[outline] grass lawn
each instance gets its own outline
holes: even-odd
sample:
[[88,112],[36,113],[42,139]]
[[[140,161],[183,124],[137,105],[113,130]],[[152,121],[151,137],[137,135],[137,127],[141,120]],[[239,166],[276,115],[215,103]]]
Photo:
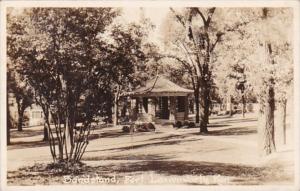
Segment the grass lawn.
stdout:
[[209,134],[200,136],[198,128],[184,129],[175,129],[169,125],[157,125],[157,132],[151,132],[137,133],[132,135],[122,133],[121,127],[112,127],[93,130],[92,138],[82,161],[84,165],[79,168],[77,174],[64,174],[52,170],[46,165],[52,162],[49,149],[46,143],[42,142],[43,134],[42,127],[25,128],[20,136],[20,132],[12,131],[12,145],[8,146],[7,161],[8,185],[65,184],[176,184],[201,185],[218,185],[222,184],[229,185],[244,184],[248,185],[259,184],[293,184],[293,164],[292,129],[289,125],[288,134],[290,138],[287,145],[277,147],[277,152],[266,158],[261,158],[258,153],[257,144],[257,120],[254,114],[247,114],[245,119],[238,115],[231,117],[213,117],[210,121],[209,128]]

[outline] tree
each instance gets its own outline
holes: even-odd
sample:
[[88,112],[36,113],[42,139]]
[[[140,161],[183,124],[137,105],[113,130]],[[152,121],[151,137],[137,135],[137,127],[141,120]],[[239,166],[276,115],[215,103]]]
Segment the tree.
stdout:
[[280,123],[278,126],[278,131],[280,128],[282,135],[282,140],[281,140],[283,144],[286,144],[286,126],[287,120],[286,122],[287,112],[287,102],[289,98],[292,91],[293,79],[293,69],[292,50],[291,45],[289,42],[278,47],[277,46],[276,55],[274,59],[278,64],[278,65],[275,72],[275,82],[276,80],[275,89],[276,93],[275,97],[276,103],[281,113],[280,119]]
[[[245,65],[243,73],[247,76],[247,81],[251,86],[250,91],[255,93],[260,105],[259,118],[259,124],[258,128],[260,137],[259,144],[263,155],[267,155],[275,151],[274,130],[274,122],[275,100],[277,92],[286,91],[286,85],[279,85],[284,82],[283,78],[291,73],[291,64],[292,57],[291,50],[287,51],[282,51],[286,45],[290,44],[290,40],[292,25],[292,9],[286,8],[249,8],[236,11],[240,16],[230,18],[239,18],[234,20],[234,25],[239,27],[233,27],[234,30],[229,30],[231,35],[224,35],[224,39],[221,44],[234,41],[235,43],[228,44],[227,47],[228,51],[224,51],[223,54],[228,54],[230,58],[228,60],[235,65],[241,66]],[[220,51],[215,55],[220,56],[225,56],[219,53],[227,49],[219,45]],[[286,65],[290,69],[282,70],[282,66]],[[281,72],[280,77],[276,74]]]
[[33,96],[31,88],[25,83],[20,80],[23,80],[19,78],[17,74],[13,71],[11,71],[7,73],[7,79],[9,83],[7,84],[8,92],[12,92],[16,100],[17,106],[18,116],[17,125],[17,129],[18,131],[22,131],[23,123],[24,119],[24,115],[25,109],[32,105],[33,103]]
[[[190,77],[194,91],[194,95],[196,106],[196,122],[199,123],[201,115],[200,132],[204,133],[208,131],[207,126],[209,118],[209,110],[211,102],[210,95],[213,88],[214,80],[214,75],[213,73],[217,59],[219,58],[217,48],[219,44],[223,41],[223,36],[231,33],[237,30],[242,26],[248,23],[250,21],[236,21],[237,16],[232,15],[236,9],[221,8],[223,9],[209,8],[199,8],[193,7],[191,8],[186,8],[181,11],[171,10],[173,14],[173,20],[176,20],[178,27],[170,24],[166,28],[168,27],[166,36],[172,36],[167,38],[172,42],[168,44],[175,46],[176,55],[170,56],[179,62],[188,73]],[[174,30],[177,34],[171,35],[173,32]],[[226,21],[222,18],[227,17]],[[175,40],[171,38],[175,36]]]
[[[222,99],[226,104],[231,104],[232,99],[236,103],[242,103],[242,114],[244,118],[246,108],[246,103],[255,101],[256,97],[253,92],[252,86],[247,79],[247,74],[250,68],[247,65],[248,60],[239,53],[238,55],[231,55],[230,53],[232,49],[240,48],[242,47],[236,46],[239,42],[235,41],[234,46],[227,47],[227,48],[222,50],[224,55],[230,58],[224,59],[220,59],[222,63],[221,63],[214,69],[215,78],[214,78],[218,88],[218,93]],[[230,108],[230,115],[232,114]],[[242,41],[239,43],[244,43]]]
[[[113,72],[109,61],[110,53],[108,49],[109,44],[101,39],[98,35],[105,31],[107,27],[118,14],[117,10],[110,8],[30,8],[25,10],[20,16],[12,16],[8,18],[8,55],[17,68],[17,72],[24,77],[25,81],[33,87],[35,96],[38,104],[42,107],[50,139],[49,143],[50,149],[54,162],[59,162],[76,163],[81,159],[89,142],[89,135],[95,118],[103,113],[110,95],[109,87],[110,77],[109,75]],[[50,114],[55,126],[51,127],[49,118]]]
[[178,48],[177,50],[184,52],[181,58],[177,56],[172,57],[179,62],[188,72],[192,82],[194,93],[196,108],[196,123],[200,123],[200,117],[201,115],[200,132],[206,133],[209,114],[210,101],[210,92],[212,84],[211,58],[217,43],[221,40],[222,32],[217,30],[213,27],[212,20],[215,10],[215,8],[202,9],[200,8],[185,8],[181,13],[171,8],[171,10],[177,22],[181,25],[182,29],[181,31],[184,35],[179,36],[174,42]]
[[[146,61],[145,50],[151,46],[143,42],[148,32],[148,28],[134,23],[126,25],[114,22],[120,10],[109,8],[53,8],[47,9],[39,8],[25,9],[23,17],[9,19],[17,21],[9,27],[9,54],[12,59],[16,60],[18,71],[34,89],[36,101],[42,108],[45,116],[45,124],[48,130],[50,149],[54,161],[64,161],[75,163],[81,159],[88,144],[88,139],[94,119],[100,116],[106,116],[111,114],[111,104],[115,98],[115,109],[118,110],[118,102],[122,94],[138,84],[141,77],[136,73],[143,64],[136,63]],[[54,123],[53,129],[50,124],[50,115]],[[16,39],[18,43],[13,44]],[[25,29],[20,32],[20,28]]]
[[7,120],[6,118],[7,122],[7,126],[6,130],[7,132],[6,134],[7,144],[8,146],[11,142],[10,141],[10,131],[12,128],[13,127],[12,120],[9,107],[9,103],[8,94],[6,96],[6,101],[7,105],[6,103],[7,111]]
[[[262,155],[267,155],[272,153],[276,150],[275,143],[274,121],[275,101],[275,86],[277,82],[275,78],[276,70],[279,64],[276,59],[276,55],[282,57],[283,55],[277,52],[277,48],[282,44],[286,43],[283,33],[287,33],[287,31],[284,27],[288,26],[289,19],[290,13],[290,9],[278,9],[262,8],[262,23],[267,27],[264,32],[270,32],[270,28],[274,26],[274,22],[276,19],[276,31],[272,30],[274,36],[270,37],[265,37],[263,44],[265,51],[265,64],[270,68],[265,72],[267,72],[263,82],[263,87],[261,95],[261,109],[260,111],[263,123],[261,128],[262,134],[262,142],[261,144],[262,148]],[[280,22],[284,24],[280,25]]]
[[142,72],[145,68],[146,63],[149,59],[149,54],[153,54],[151,50],[149,50],[153,45],[147,42],[147,38],[150,31],[152,30],[153,26],[148,19],[142,17],[138,24],[136,23],[130,23],[126,24],[117,22],[113,23],[106,32],[101,36],[109,42],[108,52],[109,50],[110,56],[108,61],[111,65],[111,70],[114,71],[110,74],[111,76],[111,86],[112,92],[114,99],[114,125],[118,125],[119,102],[121,98],[125,98],[126,93],[141,83],[141,79],[143,78]]
[[[292,11],[288,8],[262,8],[258,9],[253,9],[254,17],[258,18],[244,29],[250,35],[249,39],[244,44],[253,48],[253,53],[248,56],[251,61],[249,63],[250,71],[249,79],[254,86],[254,91],[256,92],[260,106],[259,115],[259,124],[258,128],[259,132],[259,144],[262,155],[268,155],[272,153],[276,150],[275,143],[274,120],[275,104],[276,92],[275,88],[277,83],[281,81],[276,81],[276,74],[280,69],[281,63],[277,59],[287,57],[282,52],[278,51],[279,47],[282,47],[289,42],[290,31],[292,27]],[[285,89],[286,87],[282,85],[281,89]],[[292,57],[290,53],[288,57]]]

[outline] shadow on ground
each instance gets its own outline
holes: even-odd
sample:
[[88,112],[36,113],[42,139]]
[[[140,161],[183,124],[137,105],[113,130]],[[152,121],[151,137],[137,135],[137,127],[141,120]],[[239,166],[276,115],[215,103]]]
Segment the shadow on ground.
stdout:
[[172,156],[169,156],[165,154],[164,155],[154,154],[132,154],[128,155],[123,155],[105,156],[101,156],[87,157],[83,157],[82,161],[93,161],[110,160],[129,160],[127,161],[134,160],[152,160],[150,161],[157,160],[164,160],[172,158]]
[[7,148],[7,150],[20,149],[33,148],[40,147],[44,147],[49,145],[49,143],[44,141],[30,141],[26,142],[22,141],[17,141],[19,142],[11,142],[11,143]]
[[[184,139],[192,135],[207,136],[220,136],[241,135],[245,135],[258,133],[257,132],[256,128],[252,127],[230,128],[219,130],[210,130],[210,126],[208,134],[201,134],[197,132],[195,133],[187,133],[179,135],[170,135],[162,137],[148,139],[143,141],[159,141],[157,142],[145,143],[136,145],[121,147],[107,149],[86,151],[88,152],[109,151],[115,150],[116,151],[123,151],[133,149],[137,149],[150,146],[167,145],[174,145],[186,142],[198,141],[202,139]],[[8,150],[16,149],[20,149],[40,147],[48,146],[48,142],[46,142],[42,141],[29,141],[27,142],[23,141],[13,142],[8,146]],[[107,133],[95,134],[90,134],[90,140],[100,139],[107,137],[113,138],[111,137],[126,136],[130,136],[129,134],[125,134],[122,132],[105,132]],[[140,136],[146,133],[138,133],[133,136]],[[147,132],[145,132],[149,134],[154,132]]]
[[231,120],[224,120],[217,122],[213,123],[216,124],[225,124],[225,125],[229,123],[231,124],[238,123],[252,122],[257,121],[257,118],[246,118],[232,119],[228,118]]
[[200,139],[189,139],[187,140],[177,140],[163,141],[148,143],[141,144],[129,146],[113,148],[108,149],[92,150],[86,151],[87,153],[90,152],[109,151],[124,151],[132,149],[137,149],[145,147],[154,146],[171,145],[176,145],[182,143],[196,141],[202,140]]
[[[119,165],[111,165],[109,169],[113,169],[113,172],[120,173],[142,172],[153,171],[159,174],[172,175],[201,175],[205,176],[210,175],[233,176],[259,176],[264,168],[246,166],[242,165],[238,165],[223,163],[204,162],[184,161],[164,161],[158,160],[156,161],[143,161],[136,163],[122,163]],[[103,168],[100,166],[92,168],[87,170],[100,170]]]
[[23,130],[22,131],[18,131],[14,129],[10,131],[10,133],[11,139],[18,138],[31,137],[36,136],[43,135],[43,129],[39,130],[34,130],[30,129],[30,127],[28,128],[23,128]]
[[226,136],[237,135],[241,135],[256,134],[257,132],[256,128],[252,127],[253,128],[243,127],[241,128],[231,128],[219,130],[213,130],[207,129],[210,131],[207,133],[198,133],[200,132],[192,133],[188,133],[192,135],[207,136]]
[[[122,136],[123,137],[133,136],[129,133],[126,133],[121,130],[117,129],[115,130],[111,130],[104,132],[103,132],[97,136],[99,137],[97,138],[117,138]],[[136,132],[132,135],[135,136],[139,136],[147,134],[159,134],[162,132]]]
[[147,141],[158,141],[156,140],[162,141],[166,141],[172,139],[182,139],[187,137],[189,135],[185,134],[177,135],[178,134],[174,134],[170,135],[162,137],[148,139]]
[[[112,163],[107,165],[97,166],[91,166],[83,165],[79,170],[77,169],[75,174],[73,173],[68,175],[91,175],[98,174],[104,177],[108,177],[114,175],[121,179],[128,175],[139,175],[147,173],[153,173],[168,177],[171,176],[181,176],[185,175],[198,176],[215,176],[232,177],[230,184],[239,185],[260,184],[264,184],[265,181],[275,181],[290,180],[289,178],[280,176],[273,176],[280,174],[282,169],[279,167],[257,167],[223,163],[205,162],[183,161],[175,161],[156,160],[152,161],[144,161],[120,163],[116,164]],[[52,184],[62,184],[62,176],[64,173],[60,171],[59,173],[53,169],[47,168],[46,164],[37,164],[33,166],[19,169],[18,171],[9,171],[7,176],[9,185],[19,185]],[[195,182],[192,184],[204,184]]]

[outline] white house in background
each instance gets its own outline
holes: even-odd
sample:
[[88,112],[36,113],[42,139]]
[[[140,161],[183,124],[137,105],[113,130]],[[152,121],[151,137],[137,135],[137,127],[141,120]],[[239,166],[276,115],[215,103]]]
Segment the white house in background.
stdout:
[[[44,118],[43,111],[41,107],[35,104],[32,104],[31,107],[26,108],[24,114],[24,118],[23,125],[27,127],[41,125],[45,124],[44,123]],[[14,123],[16,124],[18,120],[18,114],[17,105],[15,97],[13,93],[8,93],[8,103],[10,114],[10,115],[12,118]]]
[[44,116],[43,111],[41,107],[35,104],[34,104],[30,107],[29,107],[25,110],[25,114],[23,115],[27,116],[28,120],[28,126],[31,127],[29,126],[34,126],[43,125],[44,123]]
[[14,123],[16,123],[18,118],[18,114],[17,105],[15,97],[13,93],[8,93],[8,104],[10,115],[13,120]]

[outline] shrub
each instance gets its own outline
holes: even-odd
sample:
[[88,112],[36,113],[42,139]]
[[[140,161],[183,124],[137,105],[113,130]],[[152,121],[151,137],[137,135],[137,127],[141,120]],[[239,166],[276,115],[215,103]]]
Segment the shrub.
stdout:
[[181,128],[182,126],[182,122],[181,121],[177,121],[174,125],[173,123],[173,127],[176,128]]
[[150,123],[142,123],[144,124],[136,125],[136,131],[141,132],[146,132],[155,131],[155,127],[154,124]]
[[123,126],[122,129],[123,132],[128,133],[130,132],[130,127],[128,126]]
[[189,126],[189,121],[184,121],[183,124],[183,126]]
[[189,128],[195,128],[196,126],[194,122],[189,122],[188,127]]
[[147,123],[147,127],[148,131],[155,131],[155,129],[156,129],[154,124],[152,123]]

